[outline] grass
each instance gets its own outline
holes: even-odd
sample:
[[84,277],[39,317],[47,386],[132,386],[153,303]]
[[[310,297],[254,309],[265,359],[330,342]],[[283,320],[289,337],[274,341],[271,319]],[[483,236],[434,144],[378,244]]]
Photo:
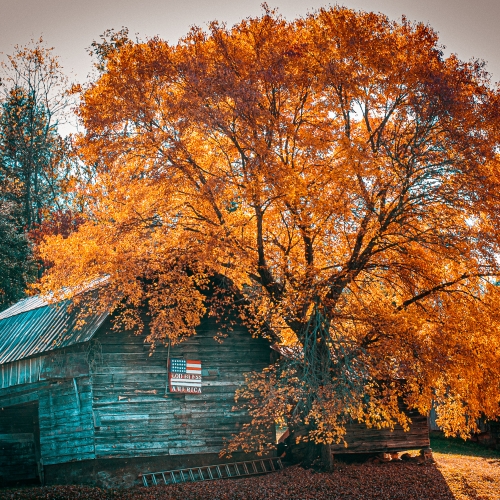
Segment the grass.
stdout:
[[464,440],[439,437],[432,437],[431,445],[438,470],[440,471],[456,500],[476,499],[483,500],[500,500],[500,451],[490,450],[472,442],[464,442]]
[[496,458],[500,459],[500,451],[496,450],[492,450],[473,442],[465,441],[458,438],[446,438],[438,436],[433,436],[431,439],[431,447],[434,453],[452,455],[469,456],[489,458]]

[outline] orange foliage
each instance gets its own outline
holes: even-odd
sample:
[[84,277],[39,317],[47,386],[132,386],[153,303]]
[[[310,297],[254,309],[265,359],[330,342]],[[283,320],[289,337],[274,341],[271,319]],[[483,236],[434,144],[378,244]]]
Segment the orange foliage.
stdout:
[[141,326],[134,308],[146,304],[151,318],[150,340],[177,342],[193,332],[201,317],[232,305],[251,329],[295,348],[295,354],[253,380],[241,394],[255,419],[254,429],[297,418],[310,424],[312,439],[321,443],[342,440],[343,424],[351,417],[375,426],[393,426],[396,421],[408,424],[397,408],[397,396],[404,396],[408,404],[426,413],[433,400],[439,402],[440,422],[448,433],[469,434],[481,414],[491,418],[499,415],[500,388],[499,241],[500,204],[498,91],[492,90],[481,64],[443,57],[435,33],[425,25],[390,21],[382,15],[335,7],[289,23],[270,10],[230,29],[214,21],[207,32],[194,28],[176,47],[158,39],[136,44],[120,36],[100,50],[100,77],[83,91],[78,112],[85,131],[77,140],[78,154],[91,172],[92,179],[78,188],[87,205],[86,222],[68,237],[48,236],[41,248],[42,257],[54,264],[41,283],[41,291],[76,290],[104,275],[108,276],[101,307],[131,306],[121,316],[126,326]]

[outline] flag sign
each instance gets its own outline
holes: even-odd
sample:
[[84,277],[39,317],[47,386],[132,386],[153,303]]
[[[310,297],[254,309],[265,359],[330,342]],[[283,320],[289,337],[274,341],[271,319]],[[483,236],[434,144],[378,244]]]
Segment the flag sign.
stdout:
[[175,393],[201,393],[201,361],[186,360],[173,358],[174,359],[170,359],[169,374],[169,391]]

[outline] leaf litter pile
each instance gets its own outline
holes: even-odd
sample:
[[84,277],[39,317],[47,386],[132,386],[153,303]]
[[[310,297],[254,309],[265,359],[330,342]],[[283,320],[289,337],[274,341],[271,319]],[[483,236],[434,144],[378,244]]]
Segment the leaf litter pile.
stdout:
[[101,500],[191,500],[199,499],[228,500],[298,499],[309,500],[358,499],[362,500],[379,499],[422,499],[451,500],[455,499],[438,469],[430,464],[388,463],[382,464],[338,464],[332,473],[319,473],[296,466],[265,476],[234,480],[221,480],[209,482],[190,483],[125,490],[109,490],[80,486],[61,486],[30,488],[0,491],[0,498],[11,500],[74,500],[78,499]]
[[126,490],[108,489],[84,486],[27,487],[14,489],[0,489],[0,500],[199,500],[327,500],[400,500],[500,500],[500,452],[485,449],[474,444],[458,440],[433,438],[431,442],[436,463],[415,463],[419,459],[414,456],[410,462],[399,460],[388,462],[373,461],[347,464],[336,461],[334,471],[329,473],[304,469],[298,466],[289,467],[282,471],[262,476],[241,479],[179,484],[146,488],[138,487]]

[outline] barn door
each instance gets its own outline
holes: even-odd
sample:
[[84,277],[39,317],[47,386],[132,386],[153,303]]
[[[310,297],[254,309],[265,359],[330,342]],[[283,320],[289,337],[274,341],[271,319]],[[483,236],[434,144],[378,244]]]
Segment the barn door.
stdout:
[[38,420],[38,402],[0,408],[0,483],[7,484],[23,483],[27,482],[31,483],[40,481],[39,431]]

